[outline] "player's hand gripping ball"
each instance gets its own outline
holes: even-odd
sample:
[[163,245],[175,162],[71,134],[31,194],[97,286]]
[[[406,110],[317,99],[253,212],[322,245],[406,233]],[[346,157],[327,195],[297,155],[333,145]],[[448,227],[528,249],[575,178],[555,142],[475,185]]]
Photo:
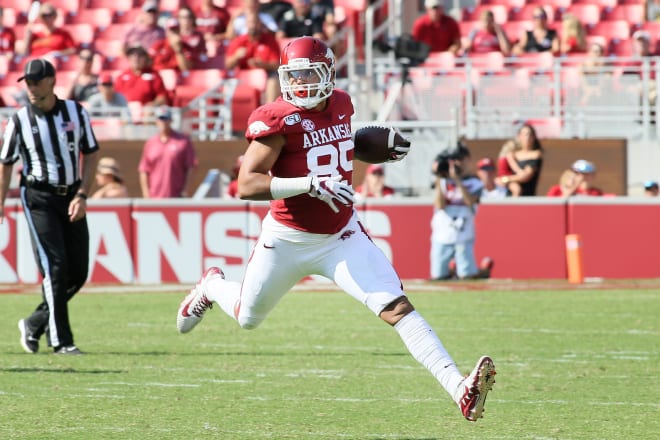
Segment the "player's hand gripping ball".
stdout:
[[357,130],[353,133],[354,151],[354,158],[362,161],[374,164],[388,162],[395,162],[404,158],[408,153],[410,149],[410,142],[406,139],[396,130],[392,128],[377,126],[369,126]]

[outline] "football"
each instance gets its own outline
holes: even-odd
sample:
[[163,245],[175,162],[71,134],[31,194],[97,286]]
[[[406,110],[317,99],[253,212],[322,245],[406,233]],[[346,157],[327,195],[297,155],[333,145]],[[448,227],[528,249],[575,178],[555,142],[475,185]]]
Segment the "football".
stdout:
[[354,153],[354,158],[367,163],[376,164],[396,160],[393,150],[395,146],[407,144],[409,147],[409,142],[396,130],[393,128],[378,126],[368,126],[358,129],[353,133]]

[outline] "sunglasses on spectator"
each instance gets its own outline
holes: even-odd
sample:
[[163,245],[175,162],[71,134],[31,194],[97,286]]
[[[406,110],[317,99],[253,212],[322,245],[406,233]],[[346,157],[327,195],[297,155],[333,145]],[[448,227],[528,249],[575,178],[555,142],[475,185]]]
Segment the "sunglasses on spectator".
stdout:
[[533,16],[534,19],[546,19],[547,17],[546,15],[542,14],[538,14]]
[[183,19],[192,19],[192,16],[190,15],[178,15],[178,18]]
[[56,16],[56,13],[52,12],[54,13],[45,13],[40,16],[43,18],[52,18]]

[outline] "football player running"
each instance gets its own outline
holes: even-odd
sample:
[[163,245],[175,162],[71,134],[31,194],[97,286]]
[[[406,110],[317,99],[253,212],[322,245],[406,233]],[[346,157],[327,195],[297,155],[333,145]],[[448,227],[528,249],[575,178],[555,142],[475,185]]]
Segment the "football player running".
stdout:
[[[482,414],[487,394],[495,381],[495,367],[490,357],[482,356],[469,376],[463,376],[431,327],[415,309],[403,291],[403,286],[392,264],[371,240],[353,208],[354,196],[352,181],[354,147],[351,135],[351,117],[354,111],[349,94],[334,89],[335,61],[332,51],[320,40],[310,37],[302,37],[291,41],[283,48],[278,71],[282,94],[276,101],[258,108],[250,116],[246,133],[249,143],[238,177],[238,195],[243,200],[270,200],[270,209],[262,224],[262,230],[247,266],[242,283],[225,280],[222,269],[210,267],[181,303],[177,315],[177,328],[182,334],[191,331],[202,319],[205,312],[215,303],[243,329],[257,328],[285,294],[301,279],[310,275],[320,275],[331,279],[342,289],[395,329],[414,358],[424,365],[456,402],[466,420],[476,421]],[[400,161],[407,153],[409,145],[393,145],[391,159]]]

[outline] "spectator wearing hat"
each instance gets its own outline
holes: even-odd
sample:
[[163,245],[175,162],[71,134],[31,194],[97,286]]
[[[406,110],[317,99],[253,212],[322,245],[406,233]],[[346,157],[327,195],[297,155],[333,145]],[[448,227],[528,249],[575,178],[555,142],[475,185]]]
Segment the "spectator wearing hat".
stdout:
[[147,0],[142,4],[141,13],[137,16],[135,24],[127,31],[123,43],[125,52],[130,48],[139,45],[145,48],[149,48],[157,42],[166,38],[166,33],[164,28],[158,25],[158,15],[159,17],[158,1],[151,0]]
[[395,189],[385,184],[385,170],[383,166],[379,164],[372,164],[367,167],[362,184],[358,185],[355,190],[356,200],[360,201],[369,198],[391,198],[395,193]]
[[87,100],[87,107],[90,115],[94,117],[115,116],[119,117],[122,121],[127,122],[131,121],[131,116],[128,102],[124,96],[115,90],[112,74],[105,72],[99,75],[98,87],[99,91]]
[[71,34],[66,29],[56,26],[57,11],[53,5],[48,3],[42,3],[39,10],[38,20],[28,22],[25,29],[23,55],[34,57],[46,57],[51,58],[70,55],[76,53],[77,45]]
[[168,104],[169,98],[168,92],[159,73],[151,67],[150,57],[146,49],[140,45],[135,45],[127,49],[127,54],[129,65],[127,69],[121,72],[115,80],[115,90],[123,95],[128,102],[138,102],[146,107],[155,107]]
[[489,158],[482,158],[477,163],[477,174],[483,185],[480,200],[500,200],[507,197],[507,191],[506,187],[499,185],[496,181],[496,167],[494,161]]
[[596,174],[596,168],[594,164],[586,160],[581,159],[574,162],[571,168],[575,175],[575,195],[592,196],[603,196],[603,191],[593,185]]
[[98,188],[90,197],[91,199],[114,198],[128,198],[128,189],[124,183],[120,168],[119,162],[115,159],[111,157],[105,157],[100,159],[97,165],[96,178],[96,184]]
[[171,127],[172,115],[170,108],[166,107],[159,107],[156,111],[158,133],[146,141],[138,167],[141,191],[144,198],[163,198],[186,197],[191,173],[198,164],[196,153],[190,138],[186,135],[176,131]]
[[659,193],[659,188],[658,183],[657,181],[649,180],[644,183],[644,195],[648,197],[658,197]]
[[426,13],[415,20],[412,30],[412,36],[416,41],[424,43],[429,46],[431,52],[441,52],[448,51],[456,54],[461,48],[461,36],[458,24],[454,19],[445,13],[444,1],[440,0],[425,0],[424,5],[425,5]]
[[203,60],[207,57],[207,52],[206,41],[203,34],[195,29],[195,17],[191,8],[184,6],[177,13],[176,18],[171,18],[168,22],[166,29],[166,38],[158,41],[148,49],[152,58],[152,66],[154,70],[169,69],[174,69],[180,71],[187,71],[196,67]]

